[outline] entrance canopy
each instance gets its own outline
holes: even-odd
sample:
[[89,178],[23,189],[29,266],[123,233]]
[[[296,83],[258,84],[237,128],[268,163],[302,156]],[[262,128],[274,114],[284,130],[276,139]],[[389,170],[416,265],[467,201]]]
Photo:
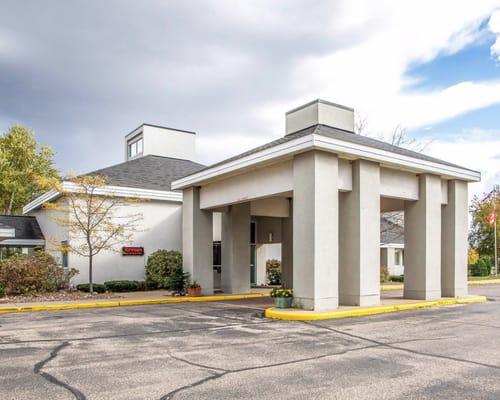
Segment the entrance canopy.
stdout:
[[269,208],[269,216],[273,215],[272,207],[281,207],[281,212],[289,216],[290,236],[289,255],[282,254],[291,265],[296,305],[308,309],[335,309],[339,304],[360,305],[377,304],[380,300],[379,268],[380,260],[380,211],[405,211],[405,296],[415,298],[437,298],[443,294],[457,296],[466,292],[467,182],[480,181],[480,173],[472,170],[353,133],[354,113],[352,109],[321,100],[315,100],[286,114],[286,135],[277,140],[201,170],[173,182],[171,188],[184,191],[183,214],[183,248],[186,267],[209,293],[212,287],[210,257],[212,211],[223,212],[222,269],[229,276],[226,291],[245,290],[249,277],[237,274],[247,264],[248,228],[252,207]]

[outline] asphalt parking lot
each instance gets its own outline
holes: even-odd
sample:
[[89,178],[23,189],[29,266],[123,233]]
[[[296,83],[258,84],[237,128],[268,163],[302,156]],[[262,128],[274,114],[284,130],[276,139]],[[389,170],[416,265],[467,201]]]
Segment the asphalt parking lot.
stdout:
[[266,300],[148,306],[1,315],[0,320],[0,399],[312,399],[500,399],[500,286],[485,286],[471,289],[473,293],[486,295],[491,300],[486,304],[455,306],[358,318],[307,323],[267,320],[261,316]]

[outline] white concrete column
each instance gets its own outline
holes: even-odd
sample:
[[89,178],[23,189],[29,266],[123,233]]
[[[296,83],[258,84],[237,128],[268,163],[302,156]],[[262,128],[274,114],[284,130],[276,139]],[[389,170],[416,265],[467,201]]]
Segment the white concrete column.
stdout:
[[337,156],[326,152],[312,151],[294,157],[293,168],[294,194],[293,211],[293,284],[295,303],[302,308],[312,310],[324,310],[338,308],[338,161]]
[[222,250],[222,266],[221,270],[222,274],[221,279],[222,290],[226,293],[248,293],[250,290],[250,203],[234,204],[229,207],[227,212],[222,213],[222,238],[221,242]]
[[199,195],[199,187],[192,187],[183,190],[182,217],[183,260],[183,269],[191,275],[191,280],[195,280],[201,285],[203,294],[213,294],[213,242],[212,211],[200,210]]
[[340,304],[364,306],[380,304],[380,169],[379,164],[364,160],[355,160],[352,165],[352,191],[343,193],[340,198],[340,257],[339,284]]
[[290,212],[289,217],[282,219],[282,237],[281,252],[282,286],[286,288],[293,288],[293,201],[291,198],[289,201],[289,208]]
[[380,267],[388,267],[388,248],[380,248]]
[[395,273],[395,264],[396,266],[395,259],[395,248],[391,247],[389,248],[387,248],[387,265],[388,271],[390,275],[394,275]]
[[404,213],[405,230],[404,298],[432,300],[441,297],[441,181],[439,176],[424,174],[419,176],[419,199],[415,201],[406,201]]
[[468,222],[468,189],[467,182],[454,180],[448,181],[448,204],[442,207],[442,248],[441,271],[441,284],[442,296],[447,297],[462,297],[468,295],[467,270],[467,244]]

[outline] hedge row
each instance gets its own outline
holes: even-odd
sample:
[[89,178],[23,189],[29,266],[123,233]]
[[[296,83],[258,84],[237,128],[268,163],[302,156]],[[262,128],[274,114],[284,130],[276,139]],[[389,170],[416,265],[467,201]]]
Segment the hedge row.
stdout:
[[[108,281],[103,284],[94,283],[93,288],[94,292],[103,293],[107,291],[112,292],[122,292],[141,291],[155,289],[157,288],[151,283],[146,283],[145,281],[125,280],[116,280],[114,281]],[[89,284],[80,284],[76,286],[79,291],[89,292]]]

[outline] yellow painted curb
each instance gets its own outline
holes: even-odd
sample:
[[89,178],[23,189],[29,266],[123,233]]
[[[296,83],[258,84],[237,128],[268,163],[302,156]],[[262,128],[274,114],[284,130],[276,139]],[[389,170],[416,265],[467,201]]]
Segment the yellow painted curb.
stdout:
[[[480,280],[468,281],[468,286],[479,286],[493,284],[500,284],[500,279],[491,279],[487,280]],[[401,290],[405,289],[403,284],[395,284],[393,285],[381,285],[381,291],[392,291]]]
[[148,299],[126,300],[106,301],[91,303],[59,304],[53,304],[34,306],[0,307],[0,313],[28,312],[35,311],[43,311],[64,310],[81,309],[100,308],[143,305],[162,304],[172,304],[190,302],[208,302],[230,300],[238,300],[269,297],[269,294],[251,293],[250,294],[218,295],[194,297],[176,297],[166,298]]
[[449,298],[432,301],[425,301],[398,305],[360,308],[361,309],[336,310],[321,312],[280,309],[274,307],[266,309],[265,314],[266,318],[295,321],[304,321],[315,320],[334,319],[382,314],[415,309],[445,306],[459,304],[482,303],[486,302],[486,297],[482,296],[475,296],[464,298]]
[[492,284],[500,284],[500,279],[490,279],[488,280],[476,280],[470,281],[468,282],[469,286],[478,286]]
[[381,291],[386,291],[399,290],[403,290],[404,287],[402,283],[401,285],[397,284],[399,285],[381,285]]

